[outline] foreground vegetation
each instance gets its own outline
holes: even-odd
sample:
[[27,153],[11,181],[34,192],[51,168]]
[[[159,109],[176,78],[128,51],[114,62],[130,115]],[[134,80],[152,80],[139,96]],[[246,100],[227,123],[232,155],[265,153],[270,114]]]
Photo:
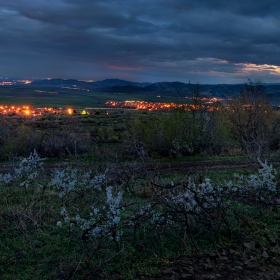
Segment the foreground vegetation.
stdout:
[[[0,179],[0,252],[0,279],[77,279],[135,279],[142,276],[158,275],[160,267],[179,256],[234,247],[237,252],[244,244],[260,258],[277,257],[280,251],[276,242],[271,242],[279,233],[279,177],[276,169],[264,159],[277,159],[280,135],[278,113],[272,110],[260,84],[247,83],[236,98],[232,99],[227,108],[212,111],[196,110],[189,112],[178,110],[167,113],[156,113],[121,111],[110,113],[99,111],[94,115],[48,116],[38,119],[5,118],[1,120],[0,153],[2,161]],[[207,172],[203,174],[197,170],[187,171],[181,170],[176,174],[161,171],[160,161],[165,162],[186,159],[234,156],[246,156],[254,164],[250,170],[245,169],[228,173]],[[275,247],[266,250],[268,243]],[[251,246],[251,242],[259,247]]]
[[[164,259],[209,249],[216,250],[231,243],[241,243],[254,237],[251,232],[253,228],[260,234],[258,240],[268,234],[272,236],[277,226],[273,220],[278,214],[277,209],[278,185],[275,168],[261,161],[258,173],[249,176],[235,175],[231,181],[212,186],[210,179],[199,182],[197,177],[189,176],[180,181],[167,183],[166,179],[157,178],[144,190],[139,184],[130,189],[110,181],[109,170],[99,173],[76,163],[63,169],[43,170],[43,161],[35,151],[30,156],[16,163],[9,171],[1,175],[1,279],[30,279],[30,275],[35,279],[95,279],[102,276],[108,279],[134,279],[138,276],[154,274]],[[261,235],[263,227],[272,229]]]
[[[277,209],[279,193],[277,171],[267,163],[261,162],[258,172],[249,176],[233,175],[231,180],[212,185],[211,180],[206,178],[202,181],[194,174],[172,183],[168,178],[154,177],[145,187],[139,182],[129,188],[122,183],[113,180],[113,170],[98,170],[95,164],[89,166],[76,162],[62,169],[44,170],[43,161],[34,150],[31,155],[16,162],[1,175],[1,217],[0,224],[1,252],[0,269],[1,279],[30,279],[31,275],[35,279],[96,279],[100,277],[111,279],[134,279],[142,275],[152,275],[157,273],[164,260],[184,254],[224,248],[233,243],[242,244],[247,241],[256,241],[264,245],[267,241],[266,237],[273,238],[279,229],[277,221],[280,217]],[[270,251],[269,254],[278,254]]]

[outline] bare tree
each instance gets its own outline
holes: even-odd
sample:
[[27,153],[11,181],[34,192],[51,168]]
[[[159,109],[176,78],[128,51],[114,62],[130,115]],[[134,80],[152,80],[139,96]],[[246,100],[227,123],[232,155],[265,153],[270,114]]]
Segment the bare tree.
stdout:
[[234,136],[239,142],[244,152],[252,158],[260,158],[264,153],[268,152],[271,132],[271,123],[273,119],[273,108],[270,102],[270,97],[266,91],[264,85],[260,82],[253,83],[250,79],[240,90],[238,94],[228,101],[229,109],[229,117],[231,129]]

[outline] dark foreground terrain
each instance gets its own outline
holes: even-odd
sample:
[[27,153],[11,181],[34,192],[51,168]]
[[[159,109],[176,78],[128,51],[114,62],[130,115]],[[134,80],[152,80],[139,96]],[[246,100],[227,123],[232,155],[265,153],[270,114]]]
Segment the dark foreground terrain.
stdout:
[[[180,257],[173,260],[169,260],[170,262],[166,267],[161,268],[161,275],[154,277],[141,277],[140,279],[150,280],[161,279],[170,279],[174,280],[185,279],[201,280],[216,279],[227,279],[232,280],[243,279],[250,280],[275,279],[280,279],[280,261],[279,257],[271,257],[268,252],[275,251],[275,246],[271,246],[271,248],[259,248],[260,251],[263,250],[261,260],[257,258],[255,253],[251,252],[249,248],[245,248],[257,245],[254,243],[243,243],[244,251],[238,253],[234,249],[224,250],[220,252],[212,252],[196,255],[192,257]],[[276,245],[278,252],[279,250],[278,244]]]

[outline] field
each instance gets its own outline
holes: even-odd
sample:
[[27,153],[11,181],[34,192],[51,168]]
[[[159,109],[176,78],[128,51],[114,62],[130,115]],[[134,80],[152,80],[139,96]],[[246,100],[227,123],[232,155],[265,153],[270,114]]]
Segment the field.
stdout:
[[11,105],[28,105],[36,107],[66,107],[71,106],[77,108],[96,107],[96,106],[100,107],[104,106],[105,102],[109,100],[121,101],[126,100],[143,100],[153,102],[175,102],[179,100],[174,97],[165,97],[157,98],[159,97],[136,94],[116,93],[117,94],[109,93],[105,93],[92,90],[87,91],[85,90],[79,90],[60,88],[59,89],[55,88],[28,86],[21,85],[23,86],[0,86],[0,104]]
[[[134,98],[119,94],[104,97],[104,93],[63,90],[57,94],[46,88],[36,91],[30,88],[2,88],[0,103],[10,105],[26,104],[36,107],[64,107],[81,108],[79,112],[69,115],[61,113],[32,116],[2,115],[0,121],[0,152],[1,158],[0,173],[0,279],[7,279],[253,279],[279,279],[280,255],[279,174],[278,125],[278,112],[265,110],[264,118],[258,118],[259,128],[266,127],[266,139],[261,129],[255,132],[254,142],[244,138],[241,142],[233,123],[235,115],[230,115],[232,111],[221,109],[214,111],[198,110],[189,112],[182,109],[160,112],[119,109],[111,110],[97,108],[107,100],[121,100]],[[82,108],[94,107],[90,113],[82,114]],[[262,146],[259,159],[255,156]],[[240,114],[252,112],[241,109]],[[157,98],[146,97],[151,102]],[[249,126],[245,123],[246,133]]]

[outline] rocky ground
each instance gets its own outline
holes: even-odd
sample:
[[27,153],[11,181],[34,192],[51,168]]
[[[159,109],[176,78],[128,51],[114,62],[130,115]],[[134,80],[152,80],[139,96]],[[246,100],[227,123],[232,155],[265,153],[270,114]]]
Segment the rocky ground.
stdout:
[[235,250],[234,248],[217,252],[208,252],[199,254],[189,257],[182,256],[175,259],[171,260],[167,266],[161,268],[161,272],[158,276],[150,277],[141,277],[140,280],[154,280],[158,279],[171,280],[179,280],[183,279],[196,280],[220,279],[235,280],[239,280],[243,279],[250,280],[273,280],[280,279],[280,248],[276,242],[272,242],[270,248],[264,248],[254,242],[250,242],[242,244],[243,250],[241,251]]

